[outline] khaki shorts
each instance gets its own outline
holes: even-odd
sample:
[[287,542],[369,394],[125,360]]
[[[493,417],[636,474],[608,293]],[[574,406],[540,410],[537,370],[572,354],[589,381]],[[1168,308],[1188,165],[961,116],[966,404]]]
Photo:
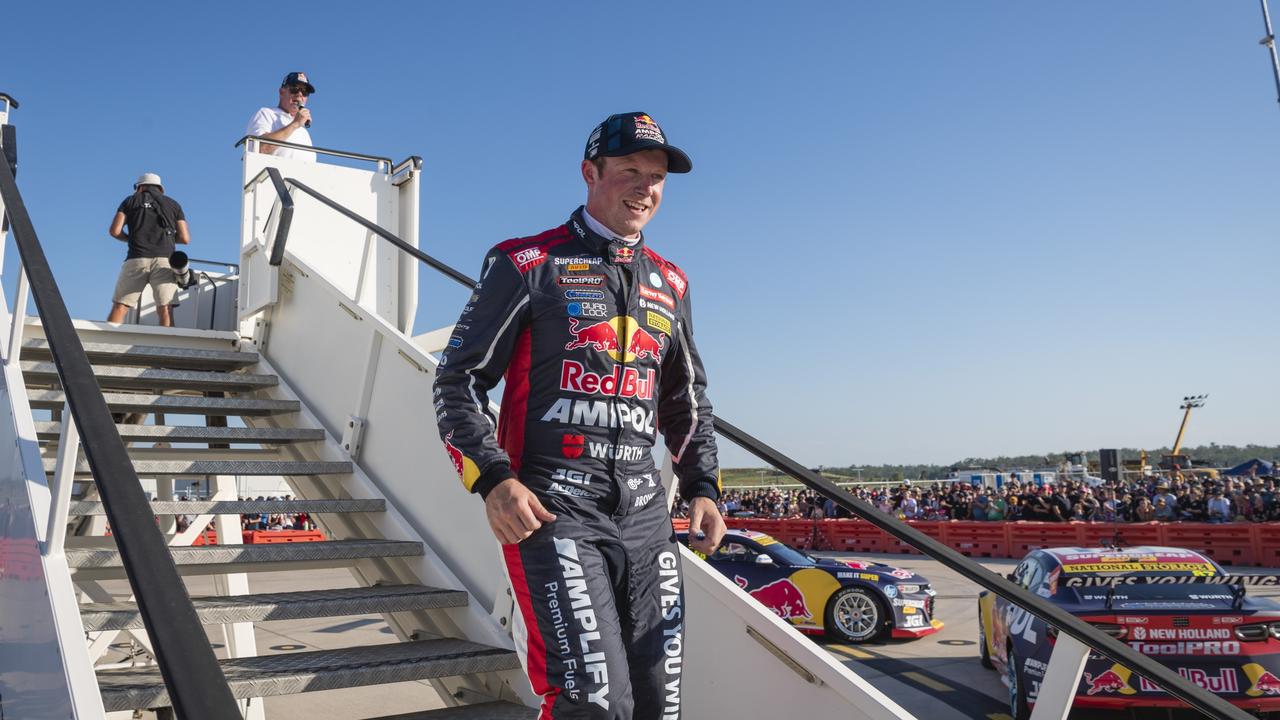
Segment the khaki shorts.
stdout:
[[149,283],[152,287],[157,305],[172,305],[179,288],[167,257],[155,257],[127,259],[121,269],[114,292],[114,302],[133,308],[138,306],[143,290]]

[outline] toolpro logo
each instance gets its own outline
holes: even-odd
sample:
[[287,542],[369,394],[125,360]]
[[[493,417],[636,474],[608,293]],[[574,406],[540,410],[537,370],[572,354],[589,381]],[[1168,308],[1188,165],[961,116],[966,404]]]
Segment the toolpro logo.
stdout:
[[569,318],[570,341],[564,348],[570,350],[587,347],[599,352],[607,353],[613,360],[620,362],[631,362],[638,359],[650,359],[660,363],[662,352],[665,348],[666,336],[661,334],[657,337],[640,327],[638,321],[628,316],[617,316],[595,323],[584,324],[576,318]]

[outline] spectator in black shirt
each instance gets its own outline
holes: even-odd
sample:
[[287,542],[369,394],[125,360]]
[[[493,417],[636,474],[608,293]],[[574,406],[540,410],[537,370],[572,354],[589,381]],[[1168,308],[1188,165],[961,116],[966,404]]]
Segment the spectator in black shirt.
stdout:
[[134,185],[135,192],[120,203],[108,232],[112,237],[128,243],[128,254],[118,277],[108,322],[119,323],[124,321],[130,309],[138,305],[145,286],[151,285],[155,298],[157,316],[162,326],[172,327],[171,307],[178,291],[175,275],[169,264],[169,257],[174,253],[175,243],[188,244],[190,240],[189,231],[182,208],[178,203],[165,195],[160,177],[153,173],[144,173]]

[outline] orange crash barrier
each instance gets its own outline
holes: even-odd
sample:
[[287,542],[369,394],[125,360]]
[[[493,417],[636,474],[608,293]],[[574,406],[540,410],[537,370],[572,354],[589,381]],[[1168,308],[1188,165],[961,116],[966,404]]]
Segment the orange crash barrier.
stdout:
[[[246,530],[241,532],[243,544],[263,544],[301,542],[317,542],[326,540],[324,534],[321,530],[303,531],[288,530],[268,531],[254,531]],[[198,536],[192,544],[196,546],[217,544],[218,536],[216,530],[207,530]]]

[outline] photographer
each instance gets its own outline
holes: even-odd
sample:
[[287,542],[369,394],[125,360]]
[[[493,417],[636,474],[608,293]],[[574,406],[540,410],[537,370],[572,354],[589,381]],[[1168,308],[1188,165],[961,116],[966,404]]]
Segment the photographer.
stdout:
[[108,322],[119,323],[124,321],[130,309],[138,305],[144,288],[150,283],[153,290],[160,326],[173,327],[171,308],[179,288],[170,261],[176,243],[190,244],[189,231],[182,208],[178,203],[165,195],[160,177],[153,173],[144,173],[134,185],[134,193],[121,202],[108,231],[112,237],[128,243],[128,254],[118,277]]

